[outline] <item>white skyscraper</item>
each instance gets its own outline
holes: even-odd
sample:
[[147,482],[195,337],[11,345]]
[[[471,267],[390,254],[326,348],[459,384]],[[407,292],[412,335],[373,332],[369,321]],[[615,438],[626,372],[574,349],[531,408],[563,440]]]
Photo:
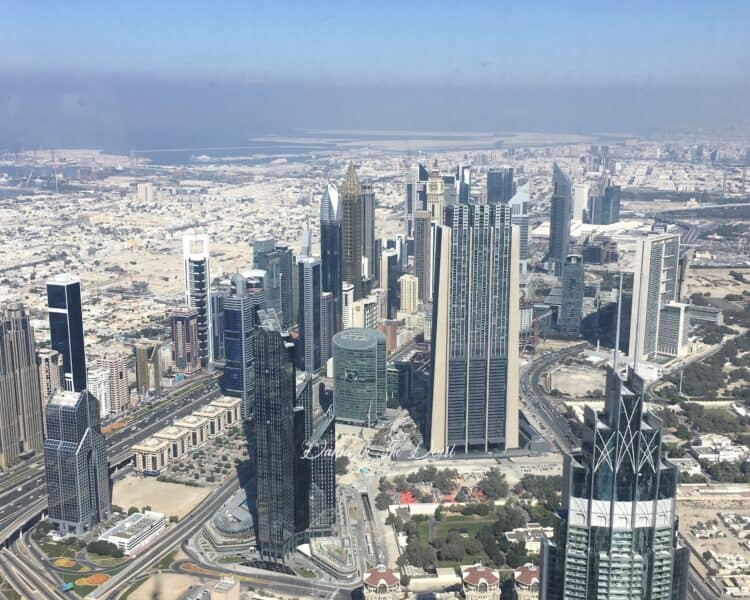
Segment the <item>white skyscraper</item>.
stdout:
[[87,380],[89,391],[99,401],[100,418],[107,418],[111,411],[111,401],[109,371],[107,368],[96,368],[88,370]]
[[419,282],[417,276],[410,274],[404,274],[399,278],[401,301],[400,309],[405,312],[412,313],[416,312],[417,310],[419,300],[418,295]]

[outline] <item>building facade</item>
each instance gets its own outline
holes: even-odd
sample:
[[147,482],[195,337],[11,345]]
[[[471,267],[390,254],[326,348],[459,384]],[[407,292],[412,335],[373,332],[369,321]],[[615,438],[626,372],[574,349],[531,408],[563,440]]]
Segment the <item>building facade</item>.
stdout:
[[273,238],[256,241],[253,246],[253,256],[254,268],[266,271],[267,275],[266,289],[267,295],[267,306],[275,310],[282,326],[287,329],[294,324],[296,316],[294,297],[294,260],[292,250],[288,247],[277,243]]
[[419,279],[414,275],[408,274],[404,274],[399,278],[400,294],[400,310],[410,313],[414,313],[417,311],[419,303]]
[[503,168],[493,168],[488,171],[487,176],[487,204],[504,204],[510,201],[515,193],[514,172],[512,167],[505,167]]
[[342,219],[342,279],[353,286],[354,301],[360,298],[364,295],[362,264],[363,260],[363,220],[364,210],[362,206],[362,189],[354,165],[350,164],[339,191]]
[[79,535],[91,530],[93,526],[109,517],[110,509],[110,486],[106,445],[100,429],[99,403],[89,391],[76,392],[59,390],[54,394],[47,407],[47,438],[44,443],[45,474],[50,520],[56,523],[63,532]]
[[432,285],[433,281],[432,270],[432,220],[428,211],[418,211],[414,213],[414,256],[415,274],[419,281],[419,299],[423,302],[430,302],[432,295]]
[[322,367],[323,360],[322,346],[323,324],[322,320],[323,314],[321,305],[322,295],[321,264],[318,259],[310,257],[299,257],[297,263],[298,275],[299,303],[297,314],[299,337],[296,353],[298,361],[298,367],[308,373],[313,373]]
[[511,210],[509,205],[456,205],[445,208],[445,224],[437,229],[436,250],[436,296],[433,300],[432,337],[432,397],[428,436],[431,450],[441,452],[453,447],[463,452],[518,448],[519,308],[518,230],[511,226]]
[[583,307],[584,287],[584,267],[582,256],[577,254],[570,254],[566,258],[562,271],[561,308],[558,317],[558,330],[564,335],[577,338],[580,334]]
[[549,247],[549,258],[550,272],[557,276],[561,275],[562,267],[569,253],[570,225],[572,213],[572,196],[570,178],[555,164],[553,168],[552,184],[553,188],[551,204]]
[[213,321],[211,297],[211,280],[209,246],[209,240],[207,235],[197,235],[183,237],[183,254],[185,273],[185,295],[187,307],[197,310],[198,314],[198,332],[201,363],[201,367],[207,367],[209,362],[213,361]]
[[100,360],[100,365],[108,370],[109,374],[110,396],[110,409],[112,414],[118,414],[128,407],[130,399],[129,394],[128,372],[127,371],[125,357],[121,352],[111,351],[113,352],[106,352]]
[[[177,372],[189,377],[201,369],[200,348],[198,330],[198,311],[194,309],[181,309],[172,313],[171,318],[172,346],[172,361],[174,368]],[[223,360],[223,349],[221,354]],[[223,322],[223,310],[222,315]]]
[[661,450],[662,422],[646,409],[643,402],[643,381],[630,369],[627,379],[610,367],[607,376],[605,409],[600,413],[586,406],[582,447],[565,458],[563,504],[555,530],[555,543],[545,539],[542,546],[540,600],[683,600],[687,598],[688,550],[677,546],[677,518],[676,509],[677,469],[663,457]]
[[161,389],[161,344],[157,341],[140,340],[134,345],[134,350],[136,377],[136,387],[137,391],[140,396],[145,396],[152,392],[159,392]]
[[81,391],[86,389],[86,360],[84,346],[84,333],[83,329],[80,279],[71,276],[61,275],[47,282],[47,299],[51,341],[51,347],[63,356],[64,385],[66,390]]
[[385,412],[386,406],[386,339],[382,333],[372,329],[352,328],[338,333],[334,338],[334,396],[335,416],[338,421],[363,425],[369,427],[375,425]]
[[44,438],[42,396],[34,345],[34,338],[29,316],[21,304],[12,303],[5,306],[0,314],[0,468],[7,469],[17,463],[20,458],[41,450]]
[[333,333],[340,331],[342,327],[341,315],[342,311],[341,295],[342,291],[342,229],[340,205],[338,191],[335,186],[329,184],[321,200],[320,213],[320,241],[321,263],[321,286],[323,291],[333,294]]

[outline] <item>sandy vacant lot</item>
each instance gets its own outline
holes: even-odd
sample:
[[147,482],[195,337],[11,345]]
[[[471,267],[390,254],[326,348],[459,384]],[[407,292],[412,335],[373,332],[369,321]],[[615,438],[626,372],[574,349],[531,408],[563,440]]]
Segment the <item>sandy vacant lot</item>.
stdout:
[[182,519],[210,493],[210,488],[194,487],[174,483],[160,482],[154,478],[129,475],[115,483],[113,493],[113,503],[126,510],[133,505],[139,508],[150,506],[152,510],[163,513],[168,516],[174,515]]
[[201,583],[201,578],[181,574],[163,573],[161,574],[152,576],[148,579],[129,596],[129,600],[150,600],[157,597],[163,600],[178,600],[190,587]]

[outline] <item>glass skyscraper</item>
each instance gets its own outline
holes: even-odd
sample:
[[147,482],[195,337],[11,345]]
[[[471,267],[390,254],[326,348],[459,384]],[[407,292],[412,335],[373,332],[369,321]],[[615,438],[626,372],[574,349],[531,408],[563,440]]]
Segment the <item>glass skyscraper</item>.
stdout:
[[505,204],[515,195],[514,172],[512,167],[506,167],[504,168],[494,168],[489,170],[487,174],[487,204]]
[[353,286],[354,300],[362,298],[364,294],[362,261],[364,244],[363,239],[363,224],[364,210],[362,206],[362,189],[354,165],[350,163],[345,177],[339,189],[339,194],[341,206],[342,234],[342,279]]
[[550,272],[557,276],[561,276],[562,268],[569,251],[570,225],[572,214],[572,193],[570,179],[555,163],[553,167],[552,183],[553,187],[551,203],[549,246],[549,256]]
[[321,302],[322,297],[321,284],[321,265],[319,260],[311,257],[301,257],[297,260],[299,301],[297,321],[300,336],[297,350],[298,366],[308,373],[313,373],[322,367],[322,343],[321,339],[323,328]]
[[580,333],[584,292],[584,265],[581,255],[575,254],[569,254],[562,268],[562,283],[560,312],[558,316],[558,329],[563,335],[577,337]]
[[286,246],[278,245],[274,239],[270,238],[256,241],[253,246],[253,260],[255,268],[265,270],[267,279],[266,286],[268,307],[274,309],[283,327],[288,328],[293,325],[296,317],[293,297],[294,293],[294,262],[292,250]]
[[213,321],[211,297],[211,280],[209,250],[209,241],[207,235],[197,235],[183,237],[183,254],[185,273],[185,293],[187,307],[198,310],[198,322],[199,352],[201,359],[201,366],[206,368],[213,359]]
[[374,329],[350,328],[336,334],[333,341],[334,398],[336,420],[370,427],[375,425],[386,409],[386,339],[384,334]]
[[610,367],[607,376],[605,408],[601,413],[587,406],[585,410],[582,448],[565,458],[563,502],[555,532],[555,542],[545,540],[542,546],[540,600],[686,600],[688,549],[677,546],[677,517],[675,507],[677,468],[663,457],[661,449],[662,421],[645,408],[643,400],[643,381],[630,369],[627,379]]
[[331,293],[333,297],[333,334],[342,329],[342,307],[341,303],[342,283],[342,232],[341,213],[338,192],[334,185],[329,185],[322,199],[320,209],[320,233],[321,271],[321,285],[323,291]]
[[73,276],[62,275],[47,282],[47,291],[49,322],[52,348],[60,353],[63,357],[63,367],[66,389],[79,392],[86,389],[86,361],[84,347],[84,336],[82,318],[81,291],[80,280]]
[[76,392],[57,390],[49,401],[46,412],[47,438],[44,443],[45,470],[50,520],[58,524],[62,531],[78,535],[90,530],[96,524],[108,518],[110,510],[110,487],[106,443],[100,431],[99,401],[87,391]]
[[432,393],[431,414],[428,418],[430,449],[439,453],[453,447],[463,452],[505,450],[518,447],[519,323],[519,284],[518,229],[511,226],[511,207],[507,205],[458,205],[446,206],[442,226],[437,228],[435,274],[436,278],[432,320]]
[[[20,304],[9,304],[0,313],[0,469],[9,469],[24,455],[41,450],[44,437],[42,402],[42,396],[34,344],[34,338],[28,314]],[[48,399],[46,388],[44,402]]]

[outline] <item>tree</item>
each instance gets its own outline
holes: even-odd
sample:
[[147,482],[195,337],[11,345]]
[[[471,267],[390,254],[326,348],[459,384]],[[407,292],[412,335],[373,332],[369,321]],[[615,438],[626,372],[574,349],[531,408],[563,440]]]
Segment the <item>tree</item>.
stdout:
[[137,507],[133,506],[132,506],[128,508],[127,514],[130,515],[134,514],[139,512],[139,509]]
[[336,475],[342,476],[346,474],[348,470],[349,458],[345,456],[340,456],[335,459],[335,471]]
[[390,498],[388,494],[384,492],[380,492],[375,499],[375,505],[378,510],[387,510],[390,504]]
[[509,492],[509,487],[507,483],[505,475],[497,468],[492,468],[487,472],[482,480],[478,483],[478,487],[489,500],[496,500],[507,496]]
[[102,556],[109,556],[117,558],[122,558],[124,554],[123,551],[114,544],[106,541],[92,541],[86,547],[88,552]]

